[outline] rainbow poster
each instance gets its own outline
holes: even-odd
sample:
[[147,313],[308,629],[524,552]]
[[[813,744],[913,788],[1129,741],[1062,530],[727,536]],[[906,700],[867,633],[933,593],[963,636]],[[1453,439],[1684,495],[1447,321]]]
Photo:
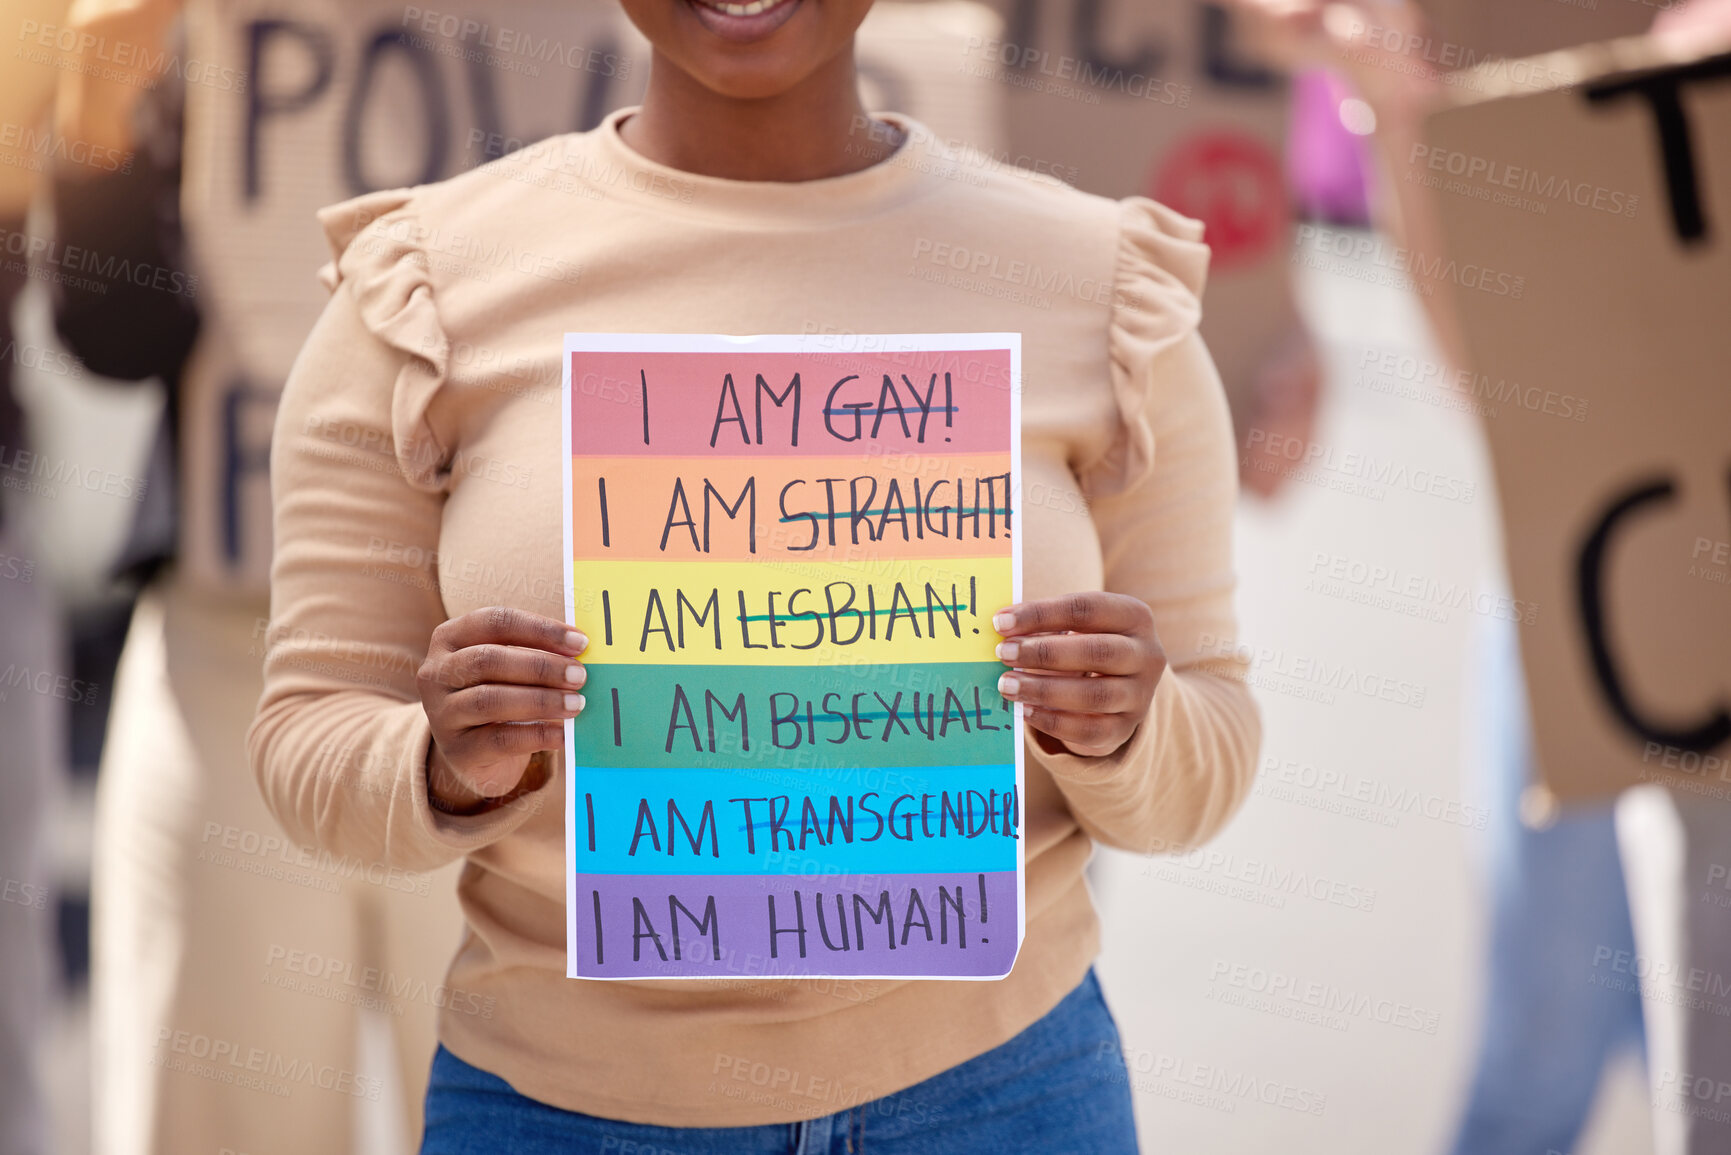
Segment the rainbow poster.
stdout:
[[982,334],[754,336],[566,334],[564,413],[566,617],[588,635],[586,710],[566,727],[567,974],[586,979],[777,977],[1003,978],[1011,969],[1023,936],[1022,743],[1019,709],[998,695],[993,614],[1020,597],[1020,335]]

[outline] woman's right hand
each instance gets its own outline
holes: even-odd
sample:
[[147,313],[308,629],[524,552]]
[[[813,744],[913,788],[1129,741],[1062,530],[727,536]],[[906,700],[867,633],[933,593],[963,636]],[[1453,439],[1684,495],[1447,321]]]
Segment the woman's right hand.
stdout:
[[433,631],[427,656],[417,674],[417,686],[432,732],[427,785],[436,808],[451,814],[480,814],[545,783],[548,772],[540,762],[535,782],[525,778],[535,752],[561,748],[564,720],[582,712],[586,671],[578,659],[588,639],[561,621],[516,609],[489,606],[447,621]]

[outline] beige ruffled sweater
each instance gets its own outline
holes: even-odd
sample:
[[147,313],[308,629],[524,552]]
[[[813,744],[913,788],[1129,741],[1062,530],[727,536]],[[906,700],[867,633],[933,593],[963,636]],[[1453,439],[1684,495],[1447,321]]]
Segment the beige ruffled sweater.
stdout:
[[[1198,225],[1146,199],[1115,202],[943,147],[916,122],[895,157],[857,174],[805,183],[750,183],[693,176],[641,158],[619,136],[626,110],[590,133],[555,138],[443,184],[373,195],[326,210],[332,298],[286,384],[272,450],[276,545],[265,691],[249,744],[264,796],[291,834],[307,843],[419,871],[466,856],[460,892],[469,929],[451,968],[439,1035],[452,1051],[538,1100],[604,1117],[667,1125],[746,1125],[820,1116],[905,1088],[1012,1038],[1078,984],[1098,949],[1098,924],[1082,876],[1094,841],[1145,853],[1191,845],[1216,833],[1248,791],[1260,730],[1236,649],[1230,529],[1236,486],[1230,424],[1218,377],[1195,331],[1207,256]],[[1027,936],[1012,974],[1002,982],[726,980],[611,982],[565,978],[563,773],[516,805],[475,818],[452,818],[429,809],[424,775],[430,733],[413,681],[432,630],[445,619],[497,603],[562,617],[559,360],[565,331],[736,333],[1021,332],[1026,598],[1101,588],[1135,595],[1151,605],[1171,665],[1136,736],[1113,756],[1090,758],[1028,751],[1025,813]]]

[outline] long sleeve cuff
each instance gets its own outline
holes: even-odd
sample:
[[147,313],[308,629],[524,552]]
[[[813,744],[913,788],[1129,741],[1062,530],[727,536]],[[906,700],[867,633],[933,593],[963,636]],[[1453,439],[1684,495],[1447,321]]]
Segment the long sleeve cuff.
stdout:
[[[493,810],[467,817],[445,814],[430,806],[427,783],[427,761],[431,735],[424,711],[418,702],[381,704],[376,694],[355,693],[280,698],[259,714],[251,732],[252,753],[266,797],[288,834],[302,842],[415,870],[432,870],[503,838],[516,830],[552,798],[553,775],[539,788]],[[280,775],[276,790],[269,789],[268,775]]]
[[1097,841],[1122,849],[1145,853],[1173,852],[1199,843],[1219,832],[1249,790],[1260,739],[1259,716],[1246,685],[1232,677],[1194,668],[1182,671],[1168,670],[1157,689],[1149,713],[1127,743],[1109,755],[1091,757],[1065,753],[1049,754],[1030,744],[1030,753],[1051,773],[1082,828]]

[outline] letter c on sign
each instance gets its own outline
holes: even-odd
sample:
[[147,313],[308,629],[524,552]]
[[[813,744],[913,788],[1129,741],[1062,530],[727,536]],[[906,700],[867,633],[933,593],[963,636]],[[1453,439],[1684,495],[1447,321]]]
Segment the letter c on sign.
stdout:
[[1664,479],[1639,484],[1614,501],[1594,527],[1580,550],[1577,574],[1577,592],[1582,623],[1599,687],[1612,711],[1638,737],[1689,751],[1706,752],[1731,739],[1731,714],[1722,704],[1704,721],[1690,728],[1672,728],[1640,714],[1628,697],[1607,634],[1604,567],[1611,540],[1618,523],[1642,506],[1671,499],[1675,494],[1675,485]]

